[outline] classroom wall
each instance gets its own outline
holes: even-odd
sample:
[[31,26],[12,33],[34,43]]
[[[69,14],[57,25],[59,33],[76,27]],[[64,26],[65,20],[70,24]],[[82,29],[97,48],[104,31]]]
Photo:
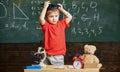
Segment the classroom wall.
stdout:
[[[60,3],[63,5],[64,9],[68,11],[73,17],[71,22],[70,23],[70,28],[66,29],[66,42],[119,42],[120,40],[120,0],[68,0],[51,0],[52,5],[53,4]],[[41,12],[43,8],[43,4],[44,0],[0,0],[0,43],[37,43],[41,40],[43,40],[43,33],[41,28],[39,25],[39,17]],[[64,17],[61,13],[60,15],[60,19],[62,19]]]
[[[30,65],[36,63],[33,61],[37,60],[33,57],[33,54],[36,50],[37,52],[37,47],[40,45],[37,43],[10,43],[6,44],[8,43],[1,43],[0,46],[0,71],[3,72],[25,72],[22,70],[24,70],[26,65]],[[118,42],[92,42],[88,43],[84,42],[79,42],[77,43],[67,43],[67,52],[65,58],[65,64],[72,64],[72,57],[77,53],[78,53],[82,54],[83,52],[83,46],[86,44],[92,44],[97,46],[97,50],[95,54],[96,55],[97,55],[100,60],[100,61],[103,65],[101,69],[100,68],[100,72],[119,72],[120,70],[120,56],[119,58],[120,52],[120,43]]]
[[[97,46],[97,50],[95,54],[99,57],[100,61],[103,65],[102,69],[101,67],[101,72],[119,72],[120,70],[120,42],[120,0],[68,0],[51,0],[53,4],[54,3],[59,3],[63,4],[64,8],[68,11],[73,15],[73,18],[71,22],[71,26],[70,28],[66,30],[67,51],[65,58],[65,64],[72,64],[72,57],[77,53],[83,53],[83,46],[86,44],[92,44]],[[43,34],[41,28],[39,28],[39,15],[42,9],[44,0],[0,0],[0,72],[23,72],[23,69],[24,71],[26,65],[29,65],[33,64],[36,59],[34,58],[33,53],[38,50],[37,49],[39,45],[38,42],[43,39]]]

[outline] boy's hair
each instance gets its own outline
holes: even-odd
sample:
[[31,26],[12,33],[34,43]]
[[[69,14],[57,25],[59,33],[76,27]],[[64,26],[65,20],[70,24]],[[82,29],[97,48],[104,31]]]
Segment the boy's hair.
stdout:
[[49,4],[48,8],[47,9],[46,15],[48,15],[52,12],[58,11],[59,14],[58,6],[59,8],[59,5],[55,4]]
[[59,5],[55,4],[49,4],[48,9],[47,7],[47,11],[51,10],[58,9]]

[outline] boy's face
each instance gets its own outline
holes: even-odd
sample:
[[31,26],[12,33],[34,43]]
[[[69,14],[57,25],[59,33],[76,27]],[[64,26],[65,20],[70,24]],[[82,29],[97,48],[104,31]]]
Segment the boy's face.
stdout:
[[57,11],[53,11],[51,12],[47,15],[47,19],[49,23],[54,24],[56,24],[58,22],[59,18],[59,12]]

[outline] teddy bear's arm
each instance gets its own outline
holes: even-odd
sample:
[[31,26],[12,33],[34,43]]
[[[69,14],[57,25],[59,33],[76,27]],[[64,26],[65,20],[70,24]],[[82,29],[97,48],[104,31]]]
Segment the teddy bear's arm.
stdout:
[[99,63],[99,60],[97,56],[94,56],[94,61],[95,63]]

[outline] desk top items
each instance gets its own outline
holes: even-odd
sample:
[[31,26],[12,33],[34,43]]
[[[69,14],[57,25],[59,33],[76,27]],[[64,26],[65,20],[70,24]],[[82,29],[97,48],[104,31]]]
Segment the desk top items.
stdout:
[[37,52],[34,53],[34,56],[38,56],[39,58],[39,62],[38,60],[39,64],[35,65],[30,65],[26,66],[26,69],[31,70],[39,70],[43,67],[46,67],[46,63],[45,65],[44,62],[46,58],[46,53],[43,47],[40,46],[40,48],[39,46]]
[[40,66],[45,67],[46,67],[46,63],[45,65],[44,62],[46,58],[46,53],[43,47],[38,47],[38,51],[34,53],[34,55],[38,55],[40,57],[39,64]]
[[80,69],[84,67],[83,57],[82,59],[81,55],[77,54],[75,54],[77,55],[73,57],[73,68],[76,69]]
[[[77,70],[82,69],[84,70],[84,68],[90,68],[88,69],[92,68],[96,70],[101,68],[102,67],[102,63],[101,65],[100,61],[96,55],[94,55],[95,52],[97,48],[95,47],[97,46],[91,45],[87,45],[89,44],[85,45],[84,46],[84,54],[83,55],[77,54],[73,57],[72,62],[73,60],[73,65],[69,65],[68,68],[69,69],[79,69]],[[46,58],[46,53],[44,49],[45,48],[39,47],[38,46],[38,51],[33,54],[35,55],[39,55],[40,57],[40,61],[38,65],[26,66],[26,69],[31,70],[31,69],[36,70],[41,70],[41,69],[43,66],[45,70],[46,64],[45,66],[44,62]],[[59,69],[61,68],[56,67],[58,68],[53,68],[55,69]],[[65,68],[61,67],[63,68],[60,69],[67,69]],[[48,64],[47,66],[49,66]],[[99,72],[99,70],[97,71]]]
[[42,67],[39,65],[29,65],[25,67],[27,68],[25,69],[32,70],[40,70]]
[[73,57],[73,66],[75,69],[88,68],[101,68],[102,67],[102,63],[101,65],[100,61],[96,55],[94,55],[95,52],[97,48],[95,47],[97,46],[91,45],[86,44],[85,46],[84,44],[84,54],[83,55],[77,54],[77,55]]

